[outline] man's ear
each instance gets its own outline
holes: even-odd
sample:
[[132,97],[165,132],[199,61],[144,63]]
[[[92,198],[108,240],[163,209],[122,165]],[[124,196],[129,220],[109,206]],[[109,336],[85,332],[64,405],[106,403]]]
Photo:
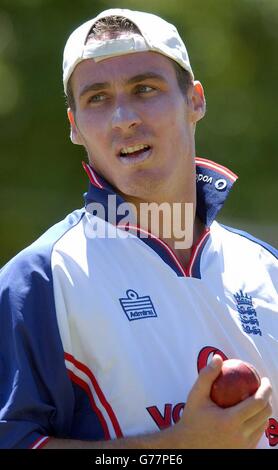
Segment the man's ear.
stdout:
[[83,145],[78,128],[75,122],[75,119],[74,114],[71,108],[67,108],[67,113],[71,128],[70,136],[72,143],[79,145]]
[[193,119],[196,122],[203,118],[205,114],[206,110],[206,103],[203,86],[202,85],[199,81],[194,81],[191,98],[192,102]]

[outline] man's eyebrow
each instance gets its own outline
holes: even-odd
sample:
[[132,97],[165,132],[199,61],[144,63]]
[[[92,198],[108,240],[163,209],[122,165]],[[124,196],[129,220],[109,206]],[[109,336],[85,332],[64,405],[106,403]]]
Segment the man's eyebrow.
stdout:
[[[157,73],[151,72],[147,72],[145,73],[139,74],[128,79],[126,83],[129,85],[136,83],[138,83],[148,79],[153,79],[165,82],[165,78],[161,75]],[[98,91],[112,87],[110,86],[112,85],[108,82],[97,82],[99,83],[95,83],[87,85],[82,89],[79,95],[79,98],[81,98],[87,93],[93,91]]]
[[81,98],[87,93],[91,91],[97,91],[108,88],[112,85],[108,82],[98,82],[100,83],[95,83],[87,85],[82,89],[79,95],[79,98]]
[[133,77],[131,77],[128,81],[127,79],[127,84],[132,84],[143,81],[149,79],[153,79],[166,82],[165,78],[161,75],[157,73],[151,72],[144,72],[146,73],[139,74]]

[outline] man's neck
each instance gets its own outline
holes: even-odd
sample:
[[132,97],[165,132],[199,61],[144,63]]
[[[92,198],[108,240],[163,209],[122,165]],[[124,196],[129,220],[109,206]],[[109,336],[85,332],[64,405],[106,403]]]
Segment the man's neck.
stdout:
[[193,227],[193,236],[192,245],[188,248],[179,248],[176,246],[177,244],[175,240],[171,239],[165,239],[164,241],[168,244],[175,254],[177,258],[183,267],[184,268],[186,269],[189,263],[194,246],[196,245],[203,234],[205,229],[205,225],[201,222],[197,216],[195,216]]
[[136,212],[135,224],[145,231],[157,237],[166,243],[173,251],[184,268],[188,265],[193,248],[200,238],[203,233],[205,228],[204,224],[200,221],[196,215],[196,198],[194,194],[194,202],[166,202],[164,201],[148,202],[133,198],[127,198],[129,203],[133,205],[134,212]]

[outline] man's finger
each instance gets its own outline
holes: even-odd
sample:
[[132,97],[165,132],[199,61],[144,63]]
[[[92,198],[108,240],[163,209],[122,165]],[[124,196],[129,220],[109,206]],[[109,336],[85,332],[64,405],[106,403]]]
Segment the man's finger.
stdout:
[[246,421],[250,419],[263,410],[269,403],[271,396],[272,392],[272,388],[268,378],[264,377],[261,380],[261,384],[255,394],[243,401],[233,407],[232,412],[242,421]]
[[267,422],[265,425],[264,423],[252,433],[249,439],[250,447],[251,448],[256,448],[256,447],[264,433],[267,426]]

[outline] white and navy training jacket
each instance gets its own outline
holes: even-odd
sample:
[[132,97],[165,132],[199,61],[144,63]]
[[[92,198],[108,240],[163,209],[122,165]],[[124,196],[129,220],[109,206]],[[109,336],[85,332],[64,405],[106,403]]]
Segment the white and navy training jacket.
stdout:
[[[198,215],[207,228],[192,251],[191,259],[187,267],[182,266],[166,243],[154,237],[140,239],[139,230],[122,237],[119,219],[114,227],[106,221],[106,215],[98,220],[88,208],[93,201],[106,205],[108,196],[115,194],[113,188],[85,164],[90,180],[85,207],[72,213],[11,260],[0,272],[0,448],[40,448],[47,442],[48,437],[94,440],[109,439],[158,431],[179,421],[188,394],[200,371],[216,351],[224,358],[239,358],[253,364],[262,376],[269,376],[273,387],[273,413],[266,431],[259,444],[263,448],[278,448],[278,275],[277,250],[247,234],[221,225],[214,220],[236,178],[230,170],[207,160],[197,158]],[[106,229],[114,230],[115,237],[93,237],[96,223]],[[117,195],[117,203],[123,202]]]

